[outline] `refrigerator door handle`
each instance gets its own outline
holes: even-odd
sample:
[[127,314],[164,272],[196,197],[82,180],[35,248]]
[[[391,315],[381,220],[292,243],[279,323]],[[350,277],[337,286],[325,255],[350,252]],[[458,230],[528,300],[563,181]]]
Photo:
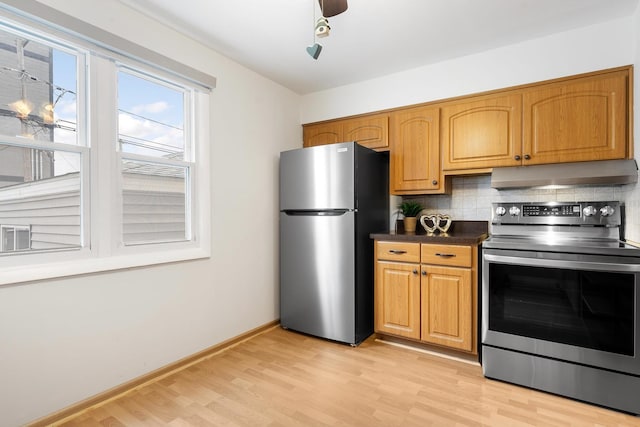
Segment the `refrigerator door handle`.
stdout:
[[353,210],[347,209],[332,209],[328,210],[284,210],[283,212],[288,216],[339,216],[343,215]]

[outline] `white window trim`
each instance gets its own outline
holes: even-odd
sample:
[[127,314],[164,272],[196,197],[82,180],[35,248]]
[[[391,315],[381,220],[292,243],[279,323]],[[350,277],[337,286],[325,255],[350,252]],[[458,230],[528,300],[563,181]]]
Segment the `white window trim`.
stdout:
[[[82,104],[81,96],[78,97],[78,121],[86,114],[88,138],[92,146],[55,144],[29,141],[29,145],[50,150],[60,149],[80,153],[82,157],[82,172],[81,185],[90,188],[89,194],[82,192],[81,206],[87,227],[81,233],[82,248],[73,250],[63,250],[2,255],[0,259],[0,286],[39,280],[63,277],[211,257],[210,205],[211,201],[209,189],[210,177],[210,96],[208,91],[194,90],[193,94],[190,129],[194,143],[192,157],[196,160],[196,166],[190,179],[191,193],[195,200],[186,200],[191,209],[191,241],[127,246],[121,244],[121,230],[113,230],[121,226],[121,211],[112,207],[119,206],[120,188],[113,178],[119,176],[119,154],[115,148],[117,137],[117,108],[106,108],[101,111]],[[78,64],[88,70],[86,79],[100,84],[89,85],[88,101],[116,96],[116,61],[122,61],[121,57],[108,59],[102,54],[87,57],[87,64]],[[134,58],[124,62],[135,69],[149,71],[148,64],[139,64]],[[3,136],[3,141],[24,146],[25,140]],[[14,17],[7,17],[0,7],[0,16],[10,21]],[[163,77],[162,71],[150,71],[152,75]],[[52,38],[66,40],[52,31]],[[165,79],[183,83],[169,75]],[[76,44],[76,40],[68,40],[68,44]],[[41,25],[38,30],[46,34]]]

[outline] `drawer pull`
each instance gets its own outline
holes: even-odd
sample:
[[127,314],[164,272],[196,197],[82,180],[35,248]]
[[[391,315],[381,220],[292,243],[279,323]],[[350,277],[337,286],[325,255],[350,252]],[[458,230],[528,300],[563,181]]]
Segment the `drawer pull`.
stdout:
[[404,250],[391,249],[390,251],[389,249],[389,253],[397,255],[405,254],[407,252]]
[[444,258],[451,258],[456,256],[455,254],[441,253],[435,253],[436,256]]

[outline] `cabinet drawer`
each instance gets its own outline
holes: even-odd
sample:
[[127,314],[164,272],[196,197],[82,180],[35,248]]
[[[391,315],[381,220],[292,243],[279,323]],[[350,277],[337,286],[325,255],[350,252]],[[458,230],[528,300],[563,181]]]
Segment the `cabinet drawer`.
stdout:
[[420,262],[420,243],[400,242],[376,241],[377,259],[381,260],[398,261],[416,263]]
[[472,267],[472,249],[470,246],[450,245],[426,244],[421,244],[421,262],[425,264],[432,264],[453,266],[466,267]]

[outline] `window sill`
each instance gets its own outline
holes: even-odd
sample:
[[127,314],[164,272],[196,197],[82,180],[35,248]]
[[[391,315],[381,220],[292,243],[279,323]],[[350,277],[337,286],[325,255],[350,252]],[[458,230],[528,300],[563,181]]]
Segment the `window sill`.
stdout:
[[125,254],[106,257],[94,257],[77,254],[72,255],[67,252],[67,261],[55,261],[9,267],[3,267],[0,271],[0,286],[13,285],[48,279],[57,279],[86,274],[92,274],[131,268],[141,267],[208,258],[210,257],[210,251],[199,247],[184,249],[160,251],[135,254]]

